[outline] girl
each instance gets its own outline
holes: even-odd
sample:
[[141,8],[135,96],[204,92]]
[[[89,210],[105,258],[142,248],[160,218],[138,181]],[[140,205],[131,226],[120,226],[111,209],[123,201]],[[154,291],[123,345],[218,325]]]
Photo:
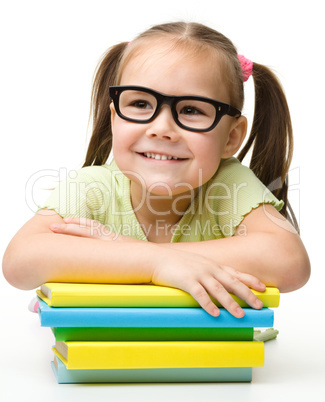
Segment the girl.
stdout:
[[[172,23],[153,27],[129,43],[122,43],[110,49],[103,57],[95,78],[92,96],[93,131],[84,166],[77,175],[62,182],[34,217],[21,228],[9,245],[3,258],[3,273],[10,284],[22,289],[32,289],[47,281],[110,283],[152,283],[180,288],[190,293],[208,313],[216,317],[220,312],[208,295],[215,297],[233,316],[242,317],[245,313],[227,292],[232,292],[247,302],[251,307],[259,309],[263,306],[249,288],[263,292],[265,285],[278,287],[283,293],[294,290],[307,283],[310,272],[308,256],[297,232],[289,222],[286,179],[292,153],[292,137],[290,117],[284,94],[276,78],[268,68],[239,57],[233,44],[220,33],[197,23]],[[244,99],[243,83],[251,74],[254,78],[256,103],[252,132],[237,159],[233,157],[241,147],[246,134],[247,120],[241,115]],[[240,163],[254,143],[250,170]],[[106,164],[112,147],[113,160]]]

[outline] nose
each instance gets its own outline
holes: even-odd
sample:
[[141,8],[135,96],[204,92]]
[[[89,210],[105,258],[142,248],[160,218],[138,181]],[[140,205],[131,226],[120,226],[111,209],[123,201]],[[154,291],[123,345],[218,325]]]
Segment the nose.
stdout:
[[150,123],[148,123],[148,127],[145,134],[149,137],[163,139],[174,142],[178,141],[181,135],[179,134],[180,129],[175,122],[169,105],[163,105],[155,119]]

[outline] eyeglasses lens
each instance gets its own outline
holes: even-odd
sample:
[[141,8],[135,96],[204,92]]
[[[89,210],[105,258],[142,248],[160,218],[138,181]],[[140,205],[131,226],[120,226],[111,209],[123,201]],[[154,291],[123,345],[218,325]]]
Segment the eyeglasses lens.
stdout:
[[[206,129],[210,127],[215,120],[216,114],[216,110],[214,106],[208,102],[197,100],[185,99],[177,102],[175,107],[178,121],[185,126],[194,129]],[[156,111],[157,105],[157,99],[152,94],[137,90],[125,90],[120,95],[119,104],[120,112],[127,118],[140,122],[144,122],[150,119]]]

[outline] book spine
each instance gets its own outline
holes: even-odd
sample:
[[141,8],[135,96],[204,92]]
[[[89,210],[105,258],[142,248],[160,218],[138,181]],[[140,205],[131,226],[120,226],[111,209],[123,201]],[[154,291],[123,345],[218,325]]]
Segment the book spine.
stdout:
[[75,370],[68,370],[62,362],[55,355],[54,360],[51,364],[54,373],[57,379],[58,383],[140,383],[154,383],[201,382],[250,382],[252,379],[252,368],[248,367],[214,368],[186,368],[182,369],[178,368],[156,369],[119,369]]
[[57,327],[52,330],[57,341],[174,341],[252,341],[254,333],[253,328],[191,328],[187,327],[181,328],[127,328],[83,327]]
[[[164,307],[175,308],[200,307],[197,301],[189,294],[179,289],[150,285],[113,285],[109,284],[105,285],[95,284],[66,284],[50,283],[48,288],[44,286],[36,291],[37,295],[49,305],[57,307],[153,307],[157,308]],[[262,301],[265,307],[278,307],[280,296],[278,289],[268,287],[265,292],[259,292],[252,290],[255,295]],[[249,308],[248,304],[235,295],[231,295],[241,307]],[[216,299],[212,298],[213,301],[217,306],[222,307]]]
[[183,327],[222,328],[239,327],[243,328],[260,327],[273,327],[274,312],[266,307],[260,310],[248,309],[244,309],[246,315],[239,319],[232,316],[229,312],[224,309],[220,309],[220,315],[214,318],[201,308],[53,308],[48,306],[42,301],[40,301],[39,313],[42,326],[55,327],[84,327],[86,321],[88,327],[135,327],[139,328],[158,327],[171,327],[178,328]]
[[[61,360],[66,361],[66,365],[68,369],[129,369],[152,368],[179,368],[208,367],[254,367],[263,366],[264,362],[264,342],[199,342],[174,342],[70,342],[64,343],[57,342],[53,351]],[[67,351],[67,356],[61,355]]]

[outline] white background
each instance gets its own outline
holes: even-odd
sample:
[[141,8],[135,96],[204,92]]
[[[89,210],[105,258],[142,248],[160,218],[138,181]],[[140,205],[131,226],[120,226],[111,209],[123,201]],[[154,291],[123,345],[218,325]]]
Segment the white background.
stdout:
[[[265,368],[254,369],[253,384],[57,385],[50,369],[52,337],[49,328],[40,328],[37,315],[27,312],[27,306],[35,291],[14,290],[0,274],[1,341],[0,346],[0,398],[2,402],[22,400],[29,401],[45,397],[47,401],[107,401],[201,401],[269,401],[274,400],[325,401],[325,359],[323,289],[324,275],[322,218],[324,193],[322,164],[324,128],[324,55],[323,40],[325,36],[322,1],[272,1],[166,0],[162,1],[56,0],[2,1],[0,3],[0,27],[1,53],[0,74],[1,129],[0,142],[1,206],[0,256],[14,234],[34,213],[36,204],[46,197],[48,186],[60,168],[75,169],[81,167],[89,138],[87,131],[91,85],[94,70],[101,55],[110,46],[121,41],[129,41],[139,33],[157,23],[180,20],[195,21],[206,24],[222,32],[234,42],[240,52],[255,61],[272,67],[277,73],[285,89],[291,110],[295,137],[295,154],[292,164],[290,193],[300,224],[302,238],[306,245],[312,264],[312,276],[305,288],[290,294],[282,295],[280,308],[275,311],[275,326],[280,332],[278,340],[267,343]],[[248,81],[245,113],[250,119],[253,111],[251,85]]]

